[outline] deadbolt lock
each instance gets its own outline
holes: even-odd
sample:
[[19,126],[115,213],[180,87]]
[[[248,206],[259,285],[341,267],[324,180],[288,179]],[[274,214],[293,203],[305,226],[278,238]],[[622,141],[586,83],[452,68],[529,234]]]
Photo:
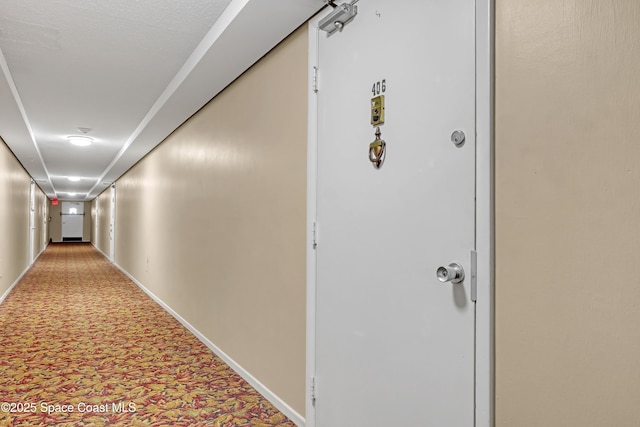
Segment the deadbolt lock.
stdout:
[[461,147],[465,144],[466,137],[465,133],[459,130],[457,130],[452,133],[451,138],[451,142],[457,147]]

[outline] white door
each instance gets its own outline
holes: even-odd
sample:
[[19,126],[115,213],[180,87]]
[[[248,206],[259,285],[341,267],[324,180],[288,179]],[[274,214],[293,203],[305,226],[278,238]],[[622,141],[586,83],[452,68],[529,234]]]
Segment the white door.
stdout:
[[95,210],[92,216],[94,229],[93,235],[93,239],[92,243],[97,247],[101,247],[100,246],[99,238],[100,240],[99,231],[99,214],[100,216],[99,208],[99,204],[97,200],[96,201],[94,205],[95,206]]
[[[330,38],[320,30],[318,46],[318,90],[317,211],[315,359],[315,427],[384,427],[395,426],[470,427],[474,425],[474,331],[475,305],[471,298],[471,253],[474,249],[475,105],[475,27],[474,2],[469,0],[427,0],[403,1],[366,0],[357,3],[358,15]],[[387,156],[378,170],[369,159],[370,144],[376,139],[372,123],[372,97],[384,95],[384,124],[379,125]],[[440,282],[435,271],[452,263],[459,263],[467,275],[461,283]],[[451,142],[455,130],[467,136],[460,147]]]
[[109,229],[110,249],[109,258],[111,262],[115,262],[115,211],[116,195],[116,191],[115,184],[112,184],[110,192],[111,201],[110,206],[110,216]]
[[43,213],[42,222],[42,239],[43,244],[41,250],[43,250],[47,247],[49,238],[49,206],[46,198],[43,202],[42,213]]
[[84,209],[84,202],[62,202],[62,206],[61,210],[62,214],[62,235],[63,241],[82,241],[83,235]]
[[29,241],[29,263],[32,264],[35,259],[35,252],[40,250],[36,248],[36,232],[35,219],[35,182],[31,179],[30,188],[30,195],[29,210],[30,214],[29,219],[30,234]]

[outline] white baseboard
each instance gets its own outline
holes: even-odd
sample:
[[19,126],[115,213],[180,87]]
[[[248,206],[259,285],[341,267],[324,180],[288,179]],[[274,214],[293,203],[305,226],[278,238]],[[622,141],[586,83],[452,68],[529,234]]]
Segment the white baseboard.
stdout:
[[48,242],[43,249],[36,256],[31,264],[26,267],[26,268],[18,277],[14,282],[0,298],[0,305],[5,300],[18,283],[35,263],[44,252],[48,246]]
[[31,267],[31,265],[29,265],[18,277],[14,282],[0,298],[0,304],[4,302],[4,301],[19,282],[24,276]]
[[[298,413],[285,402],[218,347],[193,326],[177,313],[163,301],[149,290],[126,270],[116,263],[113,264],[119,269],[134,283],[144,292],[185,327],[190,331],[215,354],[234,370],[238,374],[261,394],[265,398],[299,427],[305,427],[305,418]],[[107,259],[109,258],[98,249]]]
[[[100,253],[110,262],[109,256],[100,249],[92,242],[90,242],[93,247]],[[122,268],[118,267],[119,269],[129,276]]]
[[47,248],[48,247],[48,243],[46,243],[46,244],[42,250],[38,253],[34,259],[32,264],[31,265],[35,264],[35,263],[45,251]]

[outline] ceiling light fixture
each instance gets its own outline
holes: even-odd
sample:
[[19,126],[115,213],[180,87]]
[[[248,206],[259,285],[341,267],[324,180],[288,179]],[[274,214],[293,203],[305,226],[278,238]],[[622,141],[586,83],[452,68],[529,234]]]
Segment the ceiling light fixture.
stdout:
[[90,137],[86,136],[71,136],[67,137],[67,139],[70,143],[79,146],[88,146],[92,144],[94,140]]
[[73,182],[77,182],[81,180],[83,178],[75,176],[70,176],[66,178],[68,179],[68,180]]
[[77,193],[73,192],[68,192],[67,195],[70,196],[76,196]]

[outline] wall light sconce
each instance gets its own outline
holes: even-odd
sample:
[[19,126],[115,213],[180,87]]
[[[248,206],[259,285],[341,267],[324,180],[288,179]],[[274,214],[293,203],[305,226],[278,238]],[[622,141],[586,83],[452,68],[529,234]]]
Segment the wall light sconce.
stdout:
[[67,137],[67,139],[71,144],[79,146],[88,146],[92,144],[94,140],[90,137],[86,136],[71,136]]
[[333,4],[333,0],[328,2],[329,6],[335,7],[333,11],[319,22],[319,29],[327,32],[327,37],[333,34],[337,31],[342,31],[343,27],[357,16],[357,6],[354,4],[359,0],[355,0],[350,3],[344,3],[338,6]]

